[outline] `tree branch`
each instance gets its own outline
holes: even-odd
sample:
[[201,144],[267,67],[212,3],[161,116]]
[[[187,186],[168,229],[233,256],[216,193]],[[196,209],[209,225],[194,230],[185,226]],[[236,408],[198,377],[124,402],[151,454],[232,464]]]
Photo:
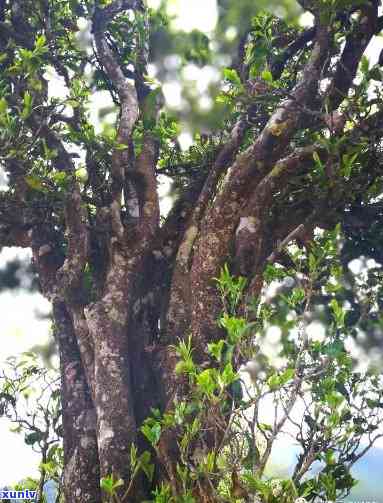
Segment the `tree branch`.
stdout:
[[93,30],[98,56],[104,68],[107,75],[117,90],[120,102],[120,112],[117,139],[117,145],[112,155],[112,166],[111,170],[112,184],[111,222],[114,235],[119,241],[124,240],[125,235],[120,215],[122,192],[124,184],[125,172],[125,168],[129,163],[129,150],[131,135],[139,114],[137,93],[133,84],[126,78],[107,41],[103,32],[112,16],[133,3],[120,1],[113,3],[101,11],[96,10],[93,20]]
[[272,61],[270,66],[272,75],[274,80],[279,79],[287,63],[298,51],[302,49],[310,42],[314,39],[316,32],[316,27],[314,26],[306,30],[301,33],[296,40],[289,44],[289,45],[279,57]]
[[377,2],[369,2],[361,6],[360,11],[360,22],[351,32],[346,38],[346,42],[341,56],[337,66],[336,71],[328,91],[329,100],[331,105],[331,110],[335,110],[347,96],[350,87],[355,77],[360,60],[371,39],[376,33],[378,29],[377,16]]

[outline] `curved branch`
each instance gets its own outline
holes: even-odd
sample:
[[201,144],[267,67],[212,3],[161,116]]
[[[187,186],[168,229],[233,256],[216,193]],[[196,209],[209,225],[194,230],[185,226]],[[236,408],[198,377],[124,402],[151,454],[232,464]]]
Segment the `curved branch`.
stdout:
[[302,76],[292,93],[291,97],[280,104],[255,142],[244,152],[238,155],[230,171],[222,192],[217,196],[213,206],[206,214],[201,226],[202,232],[197,244],[190,275],[193,294],[192,303],[192,331],[196,344],[203,355],[207,347],[206,342],[217,337],[216,319],[220,308],[212,279],[217,276],[219,268],[230,255],[233,243],[235,229],[239,219],[241,210],[258,184],[270,170],[274,163],[281,155],[299,126],[304,115],[299,109],[296,103],[308,104],[317,94],[319,77],[329,52],[332,34],[327,26],[318,26],[314,45],[311,56],[303,71]]
[[125,168],[129,163],[129,150],[131,135],[139,114],[137,93],[135,87],[125,76],[113,52],[109,46],[103,31],[113,15],[127,8],[132,8],[137,2],[129,2],[119,1],[114,2],[103,10],[96,10],[93,20],[93,31],[99,59],[103,66],[108,77],[117,90],[120,102],[120,112],[117,136],[117,145],[112,155],[112,165],[111,169],[112,185],[111,222],[114,235],[119,241],[123,241],[125,236],[124,230],[120,215],[122,192],[124,184],[125,174]]
[[175,341],[184,334],[186,327],[189,325],[191,313],[185,311],[183,306],[187,307],[191,305],[191,295],[189,277],[193,247],[198,235],[201,221],[205,213],[209,202],[213,200],[217,191],[218,182],[220,178],[230,165],[241,144],[248,126],[247,122],[241,119],[237,123],[232,130],[230,138],[220,151],[206,180],[193,210],[185,226],[185,232],[179,245],[172,278],[171,289],[171,296],[167,313],[167,320],[166,329],[168,338]]
[[327,158],[327,153],[324,148],[319,145],[312,145],[298,149],[287,157],[277,162],[273,168],[262,180],[257,186],[243,210],[236,233],[236,261],[239,267],[240,273],[246,276],[256,274],[258,266],[263,258],[263,253],[266,237],[269,233],[267,231],[268,219],[267,217],[273,201],[273,195],[281,189],[293,173],[304,170],[308,166],[313,165],[313,154],[318,151],[323,159]]
[[364,3],[360,10],[360,22],[351,32],[346,38],[346,42],[341,56],[337,66],[336,71],[328,91],[329,99],[332,110],[336,109],[347,96],[349,90],[355,77],[360,60],[365,50],[378,29],[377,17],[378,11],[377,2]]
[[278,56],[275,60],[271,62],[271,72],[274,80],[279,79],[288,61],[300,50],[304,48],[307,44],[313,40],[316,34],[316,27],[314,26],[300,34],[296,40],[289,44],[282,54]]

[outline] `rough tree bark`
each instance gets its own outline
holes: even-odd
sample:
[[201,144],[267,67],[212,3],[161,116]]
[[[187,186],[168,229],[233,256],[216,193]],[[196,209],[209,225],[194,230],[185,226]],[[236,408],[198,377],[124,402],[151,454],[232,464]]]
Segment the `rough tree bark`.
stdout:
[[[250,279],[247,295],[258,295],[262,286],[262,273],[267,263],[283,259],[283,249],[290,241],[308,238],[314,226],[327,226],[340,215],[352,198],[346,181],[338,188],[335,162],[327,150],[315,142],[295,147],[294,142],[308,126],[314,131],[325,127],[329,116],[338,109],[350,90],[362,55],[371,38],[380,30],[376,1],[357,3],[338,24],[329,25],[313,3],[302,5],[315,13],[315,27],[298,36],[271,67],[276,80],[290,60],[303,52],[307,55],[292,89],[280,99],[257,134],[244,113],[225,135],[225,142],[217,149],[214,162],[181,193],[173,208],[161,226],[156,178],[159,144],[149,127],[144,133],[141,152],[135,155],[131,139],[139,121],[149,116],[155,122],[157,113],[143,82],[148,55],[147,44],[137,45],[136,67],[128,76],[107,38],[109,26],[120,13],[146,14],[141,0],[115,0],[104,7],[96,7],[90,20],[98,64],[108,81],[119,104],[117,139],[108,170],[108,189],[101,197],[94,152],[89,148],[86,158],[89,180],[85,191],[74,176],[76,168],[69,146],[57,125],[66,123],[79,132],[85,120],[74,108],[73,116],[47,115],[47,84],[41,70],[36,74],[41,86],[32,91],[35,107],[24,123],[34,138],[42,138],[55,153],[49,169],[64,173],[71,183],[57,204],[41,195],[43,205],[29,195],[33,189],[25,181],[34,159],[16,154],[7,143],[1,151],[11,190],[0,194],[0,245],[31,247],[42,291],[53,304],[53,314],[61,364],[65,465],[65,494],[67,502],[101,502],[99,477],[113,474],[115,478],[130,479],[129,454],[132,443],[146,447],[138,429],[153,406],[167,411],[185,384],[173,373],[176,362],[173,344],[190,333],[198,362],[208,360],[207,344],[221,336],[216,321],[221,308],[213,280],[225,262],[229,262],[237,272]],[[12,89],[8,107],[16,107],[28,86],[27,80],[8,73],[4,65],[16,58],[15,48],[7,42],[13,40],[15,45],[32,51],[36,33],[44,33],[49,45],[47,61],[70,86],[71,74],[55,41],[53,2],[41,1],[39,29],[31,25],[33,4],[16,0],[0,2],[0,48],[7,56],[1,65]],[[321,195],[308,183],[306,196],[296,205],[292,204],[280,214],[276,196],[292,189],[288,181],[297,174],[304,177],[313,169],[315,151],[323,163],[333,163],[331,190]],[[170,434],[162,439],[155,480],[170,480],[174,492],[178,492],[175,471],[178,453]],[[383,124],[383,113],[379,110],[345,134],[355,145],[364,136],[377,137]],[[349,29],[341,55],[334,54],[334,37],[354,11],[360,16]],[[150,495],[150,488],[138,479],[129,496],[129,502],[140,502]],[[367,176],[361,175],[357,191],[362,191],[380,171],[375,164]],[[95,286],[90,299],[83,282],[90,268]],[[324,77],[330,80],[325,91],[318,86]],[[95,214],[86,209],[91,194]],[[336,63],[329,69],[331,57],[335,55]]]

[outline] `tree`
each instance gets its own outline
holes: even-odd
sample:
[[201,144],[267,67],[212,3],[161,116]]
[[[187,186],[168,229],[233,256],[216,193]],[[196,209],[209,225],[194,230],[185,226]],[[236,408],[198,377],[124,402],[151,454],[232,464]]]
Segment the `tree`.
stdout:
[[[36,481],[29,479],[23,481],[18,489],[37,489],[39,494],[42,494],[45,483],[49,480],[54,481],[59,487],[61,478],[62,456],[62,449],[60,442],[62,435],[59,378],[57,374],[37,365],[36,356],[32,353],[24,353],[22,358],[11,357],[8,361],[9,374],[3,370],[0,377],[0,381],[2,385],[0,395],[0,416],[6,416],[14,425],[13,432],[24,432],[24,440],[26,444],[32,447],[34,451],[39,453],[41,461],[40,470],[40,479]],[[31,396],[35,397],[35,405],[31,407]]]
[[[304,1],[300,5],[315,16],[312,29],[297,28],[268,13],[256,16],[230,68],[225,69],[219,100],[223,121],[208,137],[200,136],[186,153],[179,150],[177,120],[162,110],[161,86],[147,76],[159,25],[165,22],[163,13],[149,9],[139,0],[40,0],[0,1],[1,94],[0,109],[2,167],[8,175],[8,189],[0,194],[0,245],[31,247],[41,290],[53,305],[54,330],[60,357],[64,458],[64,489],[66,501],[101,502],[100,477],[104,490],[140,503],[155,493],[158,501],[216,501],[217,479],[192,475],[182,447],[183,423],[191,424],[185,441],[195,455],[198,442],[193,439],[200,430],[206,455],[217,446],[226,446],[228,426],[241,398],[235,397],[236,372],[255,353],[251,336],[238,352],[239,336],[268,320],[269,306],[259,311],[262,289],[267,277],[305,277],[284,303],[303,317],[315,302],[329,303],[335,321],[330,346],[310,346],[306,339],[284,350],[291,360],[281,373],[266,366],[268,390],[275,394],[287,385],[297,399],[302,381],[312,380],[315,400],[326,400],[333,429],[356,417],[352,427],[355,448],[362,434],[374,432],[381,403],[377,378],[368,377],[372,389],[355,416],[336,416],[339,399],[350,401],[361,381],[353,376],[341,340],[345,314],[329,286],[324,296],[321,281],[340,276],[334,250],[341,223],[345,241],[356,232],[367,235],[366,218],[380,223],[382,172],[381,139],[382,134],[381,73],[379,65],[371,67],[363,54],[370,41],[383,28],[376,1]],[[359,454],[347,444],[334,462],[324,418],[308,404],[306,422],[312,439],[322,431],[328,444],[307,443],[301,430],[304,452],[297,466],[293,495],[315,498],[319,489],[301,483],[302,474],[327,446],[327,470],[320,479],[328,497],[351,487],[348,470]],[[91,93],[108,89],[118,110],[117,126],[97,135],[86,111]],[[161,220],[156,180],[161,173],[172,179],[177,197],[169,214]],[[231,498],[246,498],[250,487],[271,502],[258,481],[245,488],[237,470],[231,469]],[[46,70],[55,71],[68,90],[65,99],[51,98]],[[325,393],[315,388],[315,377],[322,374],[301,356],[306,353],[330,373]],[[92,49],[79,45],[77,18],[85,18],[91,28]],[[212,414],[195,410],[195,396],[213,409],[221,424],[212,424]],[[268,455],[277,430],[260,424]],[[372,244],[361,243],[377,261],[376,236],[370,236]],[[335,369],[319,358],[322,351],[335,361]],[[255,462],[261,477],[267,456]],[[218,466],[208,457],[206,473]],[[297,254],[291,255],[290,243],[298,244]],[[324,241],[313,231],[326,230]],[[362,415],[367,406],[373,411],[367,418]],[[220,385],[219,403],[214,399]],[[339,432],[339,445],[346,441]]]

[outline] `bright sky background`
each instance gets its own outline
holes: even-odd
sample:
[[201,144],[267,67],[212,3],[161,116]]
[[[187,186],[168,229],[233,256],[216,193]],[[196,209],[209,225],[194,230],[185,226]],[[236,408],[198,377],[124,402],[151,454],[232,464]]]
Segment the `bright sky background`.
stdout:
[[[38,293],[30,294],[21,290],[15,293],[7,292],[0,294],[1,320],[0,328],[2,340],[0,362],[9,356],[28,350],[34,345],[46,342],[49,337],[50,321],[36,318],[36,312],[45,313],[49,312],[49,303]],[[0,459],[0,487],[5,484],[13,483],[25,477],[37,475],[37,467],[38,459],[31,449],[24,444],[23,436],[9,432],[9,424],[5,419],[0,419],[0,442],[2,455]],[[170,4],[169,13],[174,14],[176,26],[186,31],[196,28],[207,33],[213,30],[217,20],[217,13],[216,0],[173,0]],[[193,65],[188,65],[184,71],[188,78],[197,82],[199,92],[204,93],[210,80],[217,77],[217,72],[210,68],[200,69]],[[170,106],[181,106],[181,99],[179,89],[176,82],[172,82],[165,85],[164,94]],[[0,267],[9,259],[18,255],[23,258],[30,253],[25,250],[13,250],[5,248],[0,254]],[[377,59],[380,51],[383,46],[383,39],[377,36],[369,47],[368,54],[374,64]],[[100,93],[94,100],[94,111],[100,106],[105,106],[106,94]],[[58,96],[64,91],[57,78],[53,83],[54,87],[51,91]],[[181,146],[186,147],[190,142],[190,135],[184,133],[180,139]],[[155,7],[160,4],[160,0],[147,0],[150,6]],[[302,24],[310,24],[310,17],[306,16]],[[94,122],[97,123],[97,118],[94,114]],[[167,192],[164,186],[163,193]],[[164,205],[163,210],[167,211]]]

